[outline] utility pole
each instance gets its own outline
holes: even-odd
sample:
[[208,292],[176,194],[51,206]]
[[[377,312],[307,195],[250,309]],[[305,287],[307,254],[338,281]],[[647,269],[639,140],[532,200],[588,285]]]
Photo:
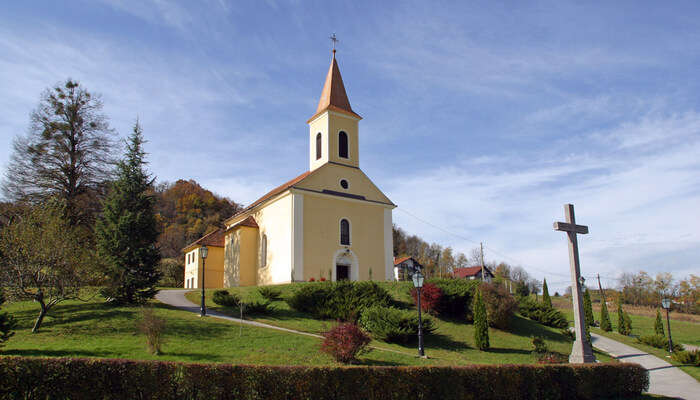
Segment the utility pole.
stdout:
[[601,285],[600,278],[599,274],[597,274],[597,279],[599,286],[599,290],[600,294],[602,297],[602,301],[605,302],[606,302],[606,297]]
[[481,277],[482,283],[484,280],[484,263],[483,246],[483,242],[480,242],[480,246],[481,264]]

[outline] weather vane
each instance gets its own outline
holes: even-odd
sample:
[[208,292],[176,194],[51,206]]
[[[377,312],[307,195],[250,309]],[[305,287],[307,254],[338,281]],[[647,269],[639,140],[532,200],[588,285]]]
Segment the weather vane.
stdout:
[[336,50],[336,43],[339,42],[339,41],[336,36],[335,32],[328,38],[332,41],[333,46],[333,50],[334,54]]

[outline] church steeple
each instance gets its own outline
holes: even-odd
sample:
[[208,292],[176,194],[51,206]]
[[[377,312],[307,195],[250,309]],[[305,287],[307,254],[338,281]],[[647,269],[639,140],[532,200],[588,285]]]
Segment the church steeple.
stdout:
[[333,54],[330,66],[326,78],[316,112],[311,120],[323,112],[329,110],[346,113],[358,118],[362,118],[352,110],[344,85],[335,56],[337,50],[333,49]]

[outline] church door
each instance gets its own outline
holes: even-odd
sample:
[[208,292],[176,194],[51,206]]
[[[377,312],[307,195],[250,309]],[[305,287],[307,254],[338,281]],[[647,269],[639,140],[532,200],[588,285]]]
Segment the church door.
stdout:
[[349,265],[337,264],[336,267],[336,280],[338,281],[345,280],[349,280],[349,271],[350,267]]

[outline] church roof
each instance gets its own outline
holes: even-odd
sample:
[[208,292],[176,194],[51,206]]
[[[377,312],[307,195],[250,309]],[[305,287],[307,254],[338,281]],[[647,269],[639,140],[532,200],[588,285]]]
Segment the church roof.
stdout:
[[350,115],[358,118],[362,118],[352,110],[343,82],[335,56],[335,50],[334,50],[332,59],[317,108],[316,113],[306,122],[309,122],[325,111],[330,110]]
[[240,226],[244,226],[248,227],[257,228],[259,227],[253,216],[251,215],[242,221],[235,224],[229,228],[228,227],[227,231]]
[[205,235],[199,239],[183,248],[183,251],[194,246],[201,245],[211,246],[218,247],[224,247],[225,241],[224,235],[225,233],[224,229],[219,228]]

